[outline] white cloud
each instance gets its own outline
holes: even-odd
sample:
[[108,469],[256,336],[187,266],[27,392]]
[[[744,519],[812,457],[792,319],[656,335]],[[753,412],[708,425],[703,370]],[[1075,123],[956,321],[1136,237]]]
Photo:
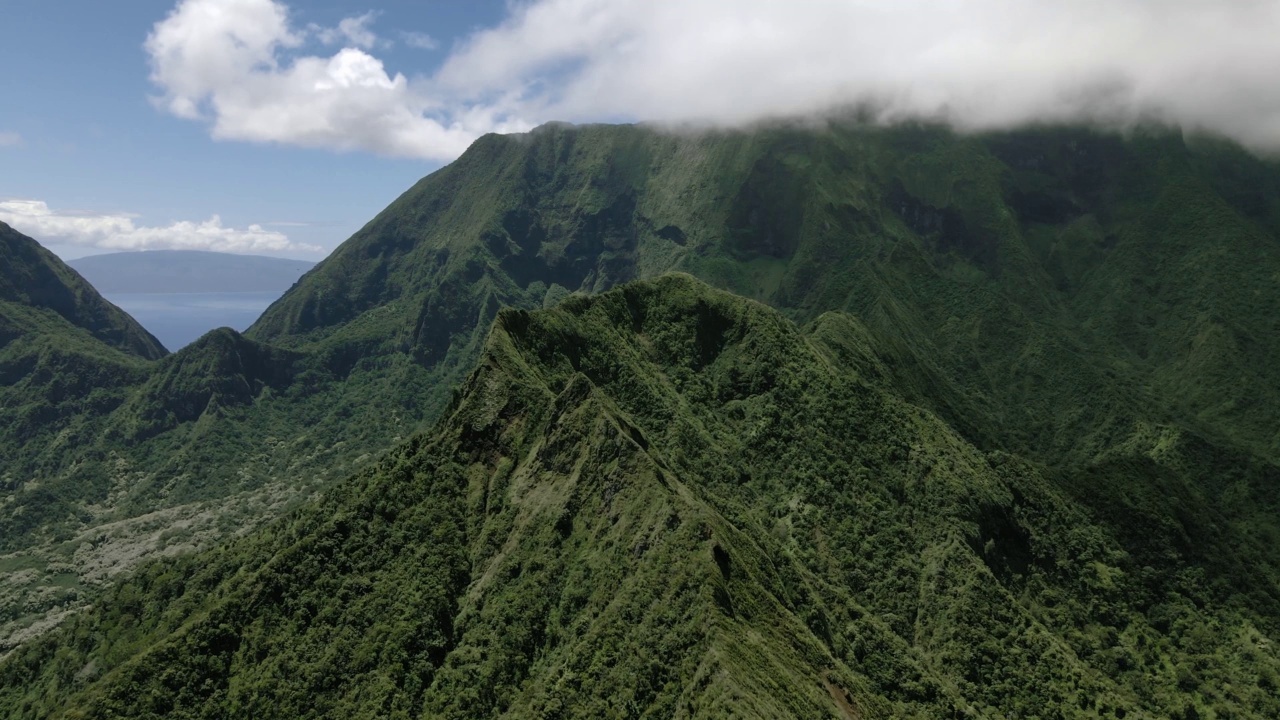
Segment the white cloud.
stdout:
[[359,16],[342,19],[337,28],[325,28],[312,23],[308,28],[323,44],[332,45],[348,42],[358,48],[369,50],[374,48],[379,42],[378,36],[368,27],[377,16],[375,12],[371,11]]
[[358,47],[345,47],[330,57],[288,54],[299,47],[305,34],[291,27],[286,7],[273,0],[183,0],[167,18],[155,26],[145,45],[152,62],[152,81],[162,89],[161,106],[179,117],[210,120],[214,138],[280,143],[340,150],[364,150],[386,155],[448,160],[458,156],[480,133],[520,131],[532,126],[509,117],[494,105],[467,107],[464,112],[449,111],[401,74],[389,74],[381,61]]
[[812,113],[860,103],[874,102],[889,119],[905,116],[945,117],[965,128],[1003,127],[1038,120],[1098,120],[1121,123],[1151,117],[1219,131],[1256,146],[1280,148],[1280,85],[1273,80],[1280,63],[1280,1],[1271,0],[810,0],[805,3],[753,0],[542,0],[519,8],[501,26],[478,33],[450,57],[437,79],[447,87],[505,92],[514,87],[536,88],[523,99],[540,114],[574,119],[623,115],[654,121],[742,123],[766,117]]
[[410,31],[402,31],[400,34],[402,41],[407,45],[414,48],[426,50],[433,50],[438,49],[439,43],[435,38],[428,34],[420,32]]
[[1000,128],[1036,121],[1092,121],[1121,125],[1148,118],[1221,132],[1256,148],[1280,150],[1280,87],[1273,69],[1280,66],[1280,0],[736,0],[534,0],[511,4],[507,19],[460,42],[434,75],[413,80],[387,70],[363,37],[329,58],[298,54],[303,34],[290,27],[286,6],[275,0],[183,0],[171,16],[157,25],[148,42],[155,81],[169,110],[183,117],[208,117],[218,138],[275,142],[444,160],[453,158],[479,133],[515,131],[549,120],[581,121],[627,119],[682,124],[744,125],[761,119],[820,113],[856,105],[876,107],[885,121],[908,117],[945,118],[963,128]]
[[17,133],[0,131],[0,147],[14,147],[22,145],[22,137]]
[[256,224],[243,229],[224,227],[216,214],[204,222],[179,221],[163,227],[137,226],[134,221],[136,216],[125,214],[96,214],[52,210],[45,202],[37,200],[0,200],[0,220],[37,240],[114,250],[182,249],[246,253],[255,253],[287,251],[322,252],[320,247],[292,242],[282,233],[267,230]]

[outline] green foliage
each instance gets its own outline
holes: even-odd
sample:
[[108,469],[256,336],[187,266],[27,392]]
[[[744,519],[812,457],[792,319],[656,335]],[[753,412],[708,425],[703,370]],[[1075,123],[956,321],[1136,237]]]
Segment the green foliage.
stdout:
[[144,358],[153,359],[163,356],[166,352],[159,342],[127,315],[104,300],[83,278],[36,242],[18,233],[6,224],[0,222],[0,266],[5,269],[0,275],[0,347],[20,335],[28,335],[43,331],[45,327],[28,324],[22,307],[51,311],[73,326],[87,331],[96,338],[118,349]]
[[[226,330],[152,364],[105,346],[93,328],[16,294],[1,317],[5,457],[0,566],[56,583],[101,527],[201,511],[218,530],[199,536],[176,522],[169,537],[200,544],[266,521],[351,472],[320,504],[210,554],[150,565],[57,633],[22,646],[2,668],[0,708],[33,718],[76,707],[92,715],[467,716],[809,716],[856,711],[868,716],[1275,717],[1279,457],[1280,257],[1280,169],[1225,142],[1147,126],[1122,136],[1064,127],[965,137],[929,126],[831,126],[680,135],[627,126],[546,126],[526,136],[481,138],[459,161],[422,180],[298,283],[243,337]],[[683,276],[608,288],[681,270],[764,306],[712,292]],[[441,424],[376,463],[371,459],[445,414]],[[85,599],[52,593],[32,611]]]
[[[1040,467],[1007,454],[980,452],[933,413],[900,400],[856,319],[833,313],[803,331],[774,311],[676,274],[533,313],[501,312],[477,366],[439,425],[307,507],[247,539],[184,561],[155,564],[109,593],[101,608],[18,650],[0,669],[0,707],[13,717],[358,717],[684,717],[943,716],[955,713],[1050,717],[1178,716],[1188,707],[1218,716],[1271,717],[1280,711],[1276,693],[1275,610],[1277,576],[1263,565],[1221,566],[1214,558],[1144,551],[1123,522],[1096,515]],[[1097,471],[1133,489],[1167,490],[1135,470],[1102,464]]]

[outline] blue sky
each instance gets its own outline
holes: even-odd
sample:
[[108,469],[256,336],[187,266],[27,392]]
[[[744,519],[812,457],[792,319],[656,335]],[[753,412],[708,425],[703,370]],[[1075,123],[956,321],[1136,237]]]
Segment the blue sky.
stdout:
[[484,132],[521,132],[547,121],[642,121],[681,128],[742,127],[768,118],[828,116],[854,104],[877,108],[881,122],[920,117],[949,121],[962,131],[1010,127],[1032,122],[1087,122],[1120,128],[1151,119],[1224,135],[1266,154],[1280,152],[1280,42],[1280,0],[891,0],[328,0],[5,0],[0,75],[0,218],[67,257],[124,249],[191,248],[320,259],[421,177],[452,160]]
[[[0,148],[0,199],[41,200],[56,211],[137,215],[135,225],[166,226],[179,221],[203,221],[217,214],[225,227],[242,228],[255,224],[281,232],[296,243],[332,249],[418,179],[440,166],[440,160],[380,156],[372,153],[212,139],[205,124],[185,121],[158,110],[150,99],[157,94],[143,45],[154,25],[175,7],[173,0],[130,0],[124,3],[95,0],[5,0],[5,41],[0,44],[0,63],[11,70],[0,75],[0,134],[19,136]],[[506,11],[502,2],[378,2],[373,30],[385,30],[394,43],[377,51],[389,68],[408,74],[430,73],[443,59],[450,44],[479,27],[496,23]],[[297,21],[335,27],[343,19],[373,9],[353,2],[291,3]],[[57,242],[55,238],[38,238],[66,258],[112,250]],[[399,30],[427,34],[439,44],[435,50],[408,46],[395,33]],[[268,252],[317,260],[324,252]]]

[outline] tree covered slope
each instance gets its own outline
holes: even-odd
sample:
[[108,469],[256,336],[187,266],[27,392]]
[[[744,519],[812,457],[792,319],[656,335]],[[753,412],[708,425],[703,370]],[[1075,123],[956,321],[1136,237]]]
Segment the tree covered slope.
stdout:
[[[83,278],[31,239],[0,222],[0,550],[46,544],[42,538],[52,524],[83,516],[87,498],[96,495],[92,484],[64,494],[55,479],[89,447],[95,446],[106,425],[105,419],[126,401],[132,388],[146,379],[150,362],[166,354],[161,344],[126,314],[102,298]],[[38,631],[57,610],[83,601],[73,574],[29,557],[0,556],[0,653],[29,631]]]
[[960,423],[968,413],[1004,419],[1002,431],[1026,445],[1067,451],[1100,425],[1129,422],[1134,396],[1154,397],[1159,411],[1273,453],[1279,446],[1267,399],[1280,384],[1275,365],[1280,296],[1272,291],[1280,264],[1280,210],[1273,198],[1280,170],[1231,146],[1162,129],[1137,130],[1129,138],[1076,129],[1045,129],[968,138],[934,127],[871,128],[839,125],[822,130],[789,129],[683,136],[632,126],[544,127],[527,136],[485,136],[458,161],[418,183],[273,306],[248,335],[294,348],[324,348],[341,368],[359,371],[360,357],[391,355],[413,361],[433,374],[466,366],[476,350],[477,334],[501,305],[539,307],[573,291],[591,292],[676,268],[777,307],[801,322],[833,308],[855,313],[901,352],[904,376]]
[[[6,506],[31,504],[65,513],[69,508],[56,493],[37,488],[25,499],[21,490],[30,476],[48,474],[61,464],[60,456],[77,453],[79,446],[93,443],[103,418],[124,402],[128,388],[144,379],[148,362],[166,354],[155,339],[126,314],[103,299],[86,281],[37,243],[0,222],[0,334],[0,450],[5,458],[0,464],[0,482]],[[39,518],[34,514],[16,520],[27,529],[39,524]]]
[[296,514],[227,547],[150,570],[112,590],[97,609],[22,649],[0,667],[0,704],[11,717],[942,717],[1275,716],[1278,575],[1257,565],[1229,577],[1171,549],[1161,559],[1136,556],[1124,545],[1124,528],[1083,508],[1036,465],[1003,452],[980,452],[933,413],[900,399],[864,325],[844,313],[827,313],[803,329],[762,305],[712,289],[687,276],[667,276],[539,312],[502,311],[477,365],[438,425]]
[[0,345],[5,346],[19,337],[65,333],[69,325],[118,350],[145,359],[157,359],[166,354],[164,348],[129,316],[103,299],[94,288],[72,269],[33,240],[0,223],[0,267],[5,268],[0,277]]
[[[266,523],[342,476],[358,475],[291,523],[213,553],[152,566],[56,638],[13,655],[11,707],[116,707],[125,672],[139,684],[170,682],[160,697],[194,693],[182,707],[245,708],[281,681],[236,655],[260,609],[268,656],[279,643],[281,677],[305,665],[334,717],[379,697],[410,714],[522,712],[551,707],[555,687],[589,708],[587,675],[618,667],[625,653],[583,662],[600,639],[559,651],[576,679],[548,680],[549,622],[502,617],[477,573],[504,551],[539,565],[498,572],[499,585],[548,582],[600,553],[639,578],[626,596],[672,609],[678,639],[634,628],[647,605],[591,631],[691,665],[629,692],[656,715],[758,710],[761,716],[849,711],[933,716],[954,709],[1032,715],[1031,707],[1063,707],[1062,714],[1229,712],[1267,717],[1273,685],[1280,461],[1280,346],[1280,168],[1228,144],[1155,127],[1118,135],[1065,127],[965,137],[931,126],[839,125],[683,135],[630,126],[547,126],[527,135],[482,137],[460,160],[422,180],[307,275],[243,336],[224,330],[155,363],[94,345],[126,367],[112,386],[86,368],[69,374],[109,388],[91,408],[69,406],[63,421],[77,443],[12,443],[0,521],[5,618],[20,623],[77,603],[8,592],[36,568],[52,587],[113,578],[148,557],[183,553]],[[599,453],[601,424],[640,432],[620,481],[646,477],[640,503],[704,516],[717,542],[645,515],[624,526],[675,542],[661,563],[627,555],[640,536],[571,527],[528,536],[475,510],[475,461],[519,513],[516,473],[564,422],[577,427],[563,453]],[[698,298],[758,314],[743,339],[775,325],[789,339],[749,353],[755,364],[720,379],[714,360],[628,354],[655,341],[643,327],[583,318],[635,294]],[[540,388],[501,441],[451,432],[504,336],[516,347],[502,378]],[[716,589],[657,597],[652,579],[684,567],[692,589],[707,553],[725,583],[743,566],[756,619],[720,635],[689,620],[725,610]],[[225,670],[162,680],[142,649],[182,653],[213,588],[227,600],[228,646],[191,653]],[[400,540],[327,524],[324,513],[385,497],[425,518],[467,517],[467,528],[423,544],[438,521],[403,527]],[[352,627],[395,610],[402,576],[414,576],[423,620],[395,668]],[[528,352],[566,323],[564,357],[595,347],[590,388],[563,423],[550,407],[573,385],[554,362]],[[726,671],[731,686],[716,686],[724,704],[688,709],[684,691],[746,638],[769,650]],[[549,308],[674,269],[774,308],[777,314],[669,279],[531,317],[501,310]],[[350,555],[353,571],[292,577],[278,553],[314,534],[321,558]],[[340,604],[337,584],[303,612],[281,596],[260,607],[245,599],[272,582],[298,589],[362,578]],[[808,388],[787,395],[756,375],[794,355]],[[543,467],[551,504],[573,488],[575,462]],[[521,647],[501,653],[463,641],[467,632],[506,637]],[[938,499],[900,479],[911,473],[949,478]],[[378,463],[376,458],[445,414],[444,424]],[[847,406],[854,385],[881,399],[875,408]],[[822,425],[849,414],[871,435]],[[16,387],[49,376],[13,364]],[[158,577],[202,578],[199,593]],[[796,667],[795,694],[771,684]],[[59,643],[76,648],[66,662],[49,660]],[[487,694],[447,701],[465,684]],[[702,332],[671,321],[670,338]],[[451,394],[481,362],[461,400]],[[567,585],[603,592],[585,575]],[[617,358],[619,378],[605,379],[608,358]]]

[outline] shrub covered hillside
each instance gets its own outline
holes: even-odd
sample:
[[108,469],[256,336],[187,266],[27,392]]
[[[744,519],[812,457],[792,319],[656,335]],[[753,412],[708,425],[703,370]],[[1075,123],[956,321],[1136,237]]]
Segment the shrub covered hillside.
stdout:
[[75,510],[46,488],[24,496],[25,480],[51,475],[63,462],[63,457],[94,441],[102,419],[125,401],[126,389],[144,379],[149,361],[166,355],[162,346],[133,319],[101,297],[84,279],[37,243],[0,222],[0,458],[0,506],[30,508],[17,513],[16,526],[0,521],[0,526],[14,536],[38,524],[38,514],[54,505],[56,514]]
[[[386,452],[438,420],[483,352],[490,327],[506,307],[530,311],[675,270],[771,307],[832,350],[826,362],[934,418],[981,456],[1009,458],[1075,515],[1064,526],[1093,527],[1116,556],[1099,556],[1095,583],[1120,595],[1049,578],[1028,590],[1008,583],[1051,571],[1028,558],[1043,533],[1000,510],[978,517],[980,546],[967,546],[1026,608],[1059,608],[1058,626],[1035,614],[1051,637],[1068,637],[1067,621],[1092,617],[1059,647],[1131,693],[1131,705],[1205,711],[1210,705],[1251,707],[1239,681],[1210,694],[1221,640],[1247,617],[1274,618],[1280,442],[1280,300],[1280,167],[1224,142],[1151,126],[1119,136],[1083,128],[1043,128],[974,136],[920,124],[884,128],[836,124],[677,135],[639,126],[546,126],[526,135],[482,137],[458,161],[423,179],[309,273],[243,336],[224,329],[164,358],[126,317],[93,302],[71,272],[26,241],[80,305],[28,293],[38,263],[4,259],[0,399],[0,655],[38,635],[149,558],[186,555],[281,517],[342,477],[368,475]],[[1005,707],[951,682],[951,656],[919,666],[944,696]],[[926,640],[905,631],[918,617],[903,610],[869,613],[914,647]],[[157,620],[94,665],[107,669],[168,626]],[[913,702],[881,685],[849,686],[850,697]],[[854,675],[830,617],[828,635],[811,631]],[[184,570],[212,582],[228,581],[197,558]],[[854,552],[825,530],[812,537],[831,553]],[[1258,668],[1266,652],[1240,649],[1238,666]],[[885,452],[875,437],[833,452]],[[1141,614],[1152,635],[1128,629],[1128,612]],[[159,601],[135,585],[137,611]],[[893,592],[922,596],[907,574]],[[1135,684],[1147,677],[1173,678],[1174,686]],[[913,451],[884,464],[913,467]],[[994,684],[986,675],[966,679],[976,688]],[[743,528],[723,503],[715,511]]]
[[325,351],[344,377],[374,376],[389,355],[421,368],[468,366],[484,328],[500,306],[543,306],[575,291],[596,292],[620,282],[678,269],[807,321],[831,309],[861,316],[895,353],[903,380],[961,424],[974,415],[1000,420],[1000,442],[1056,452],[1097,450],[1081,442],[1133,420],[1135,403],[1155,399],[1153,411],[1270,453],[1280,451],[1274,415],[1280,369],[1268,361],[1280,351],[1280,295],[1272,291],[1280,264],[1280,170],[1229,145],[1154,127],[1125,137],[1066,127],[967,137],[934,127],[779,129],[682,136],[631,126],[549,126],[524,136],[482,137],[460,160],[423,180],[362,229],[265,314],[249,335],[256,340]]
[[[71,326],[116,349],[145,359],[156,359],[166,354],[164,348],[128,315],[106,301],[77,273],[33,240],[0,223],[0,304],[0,342],[6,345],[18,337],[67,332]],[[59,321],[66,323],[53,329]]]
[[[977,450],[932,412],[902,400],[864,324],[845,313],[826,313],[803,329],[766,307],[676,274],[537,312],[501,311],[475,368],[438,425],[296,514],[230,545],[145,572],[113,589],[96,608],[15,653],[0,668],[0,706],[7,717],[460,717],[1274,717],[1280,714],[1277,575],[1226,527],[1235,569],[1169,548],[1160,557],[1135,554],[1124,522],[1085,509],[1037,465],[1012,454]],[[1137,492],[1153,488],[1140,467],[1109,470]]]
[[127,315],[101,297],[84,279],[36,242],[0,222],[0,654],[21,639],[46,627],[49,613],[84,601],[76,576],[34,557],[3,554],[13,547],[47,546],[50,528],[85,520],[85,498],[107,488],[94,485],[94,474],[81,475],[87,488],[68,494],[61,492],[55,479],[95,443],[106,425],[105,418],[125,402],[132,388],[145,379],[151,361],[166,354],[159,342]]
[[[164,494],[117,492],[124,506],[149,510],[283,486],[310,487],[345,473],[434,420],[475,359],[486,328],[501,307],[542,308],[574,292],[597,292],[629,280],[679,270],[776,307],[800,323],[833,309],[855,314],[873,331],[905,394],[929,406],[981,446],[1031,454],[1050,463],[1088,461],[1148,421],[1274,459],[1280,451],[1277,417],[1280,296],[1271,291],[1280,268],[1280,169],[1231,145],[1155,128],[1124,137],[1069,127],[971,137],[928,126],[877,127],[838,125],[677,136],[636,126],[547,126],[527,135],[484,137],[457,161],[419,182],[307,275],[246,334],[253,343],[290,350],[292,359],[263,378],[235,373],[210,382],[242,388],[231,396],[202,386],[183,390],[184,407],[132,404],[109,423],[116,431],[98,442],[98,455],[115,455],[128,487],[165,487]],[[102,505],[105,485],[79,476],[98,466],[71,462],[23,479],[54,487],[73,505]],[[230,344],[214,340],[185,348],[165,366],[237,368]],[[9,549],[26,547],[32,538],[10,532]],[[10,512],[39,511],[19,499]]]

